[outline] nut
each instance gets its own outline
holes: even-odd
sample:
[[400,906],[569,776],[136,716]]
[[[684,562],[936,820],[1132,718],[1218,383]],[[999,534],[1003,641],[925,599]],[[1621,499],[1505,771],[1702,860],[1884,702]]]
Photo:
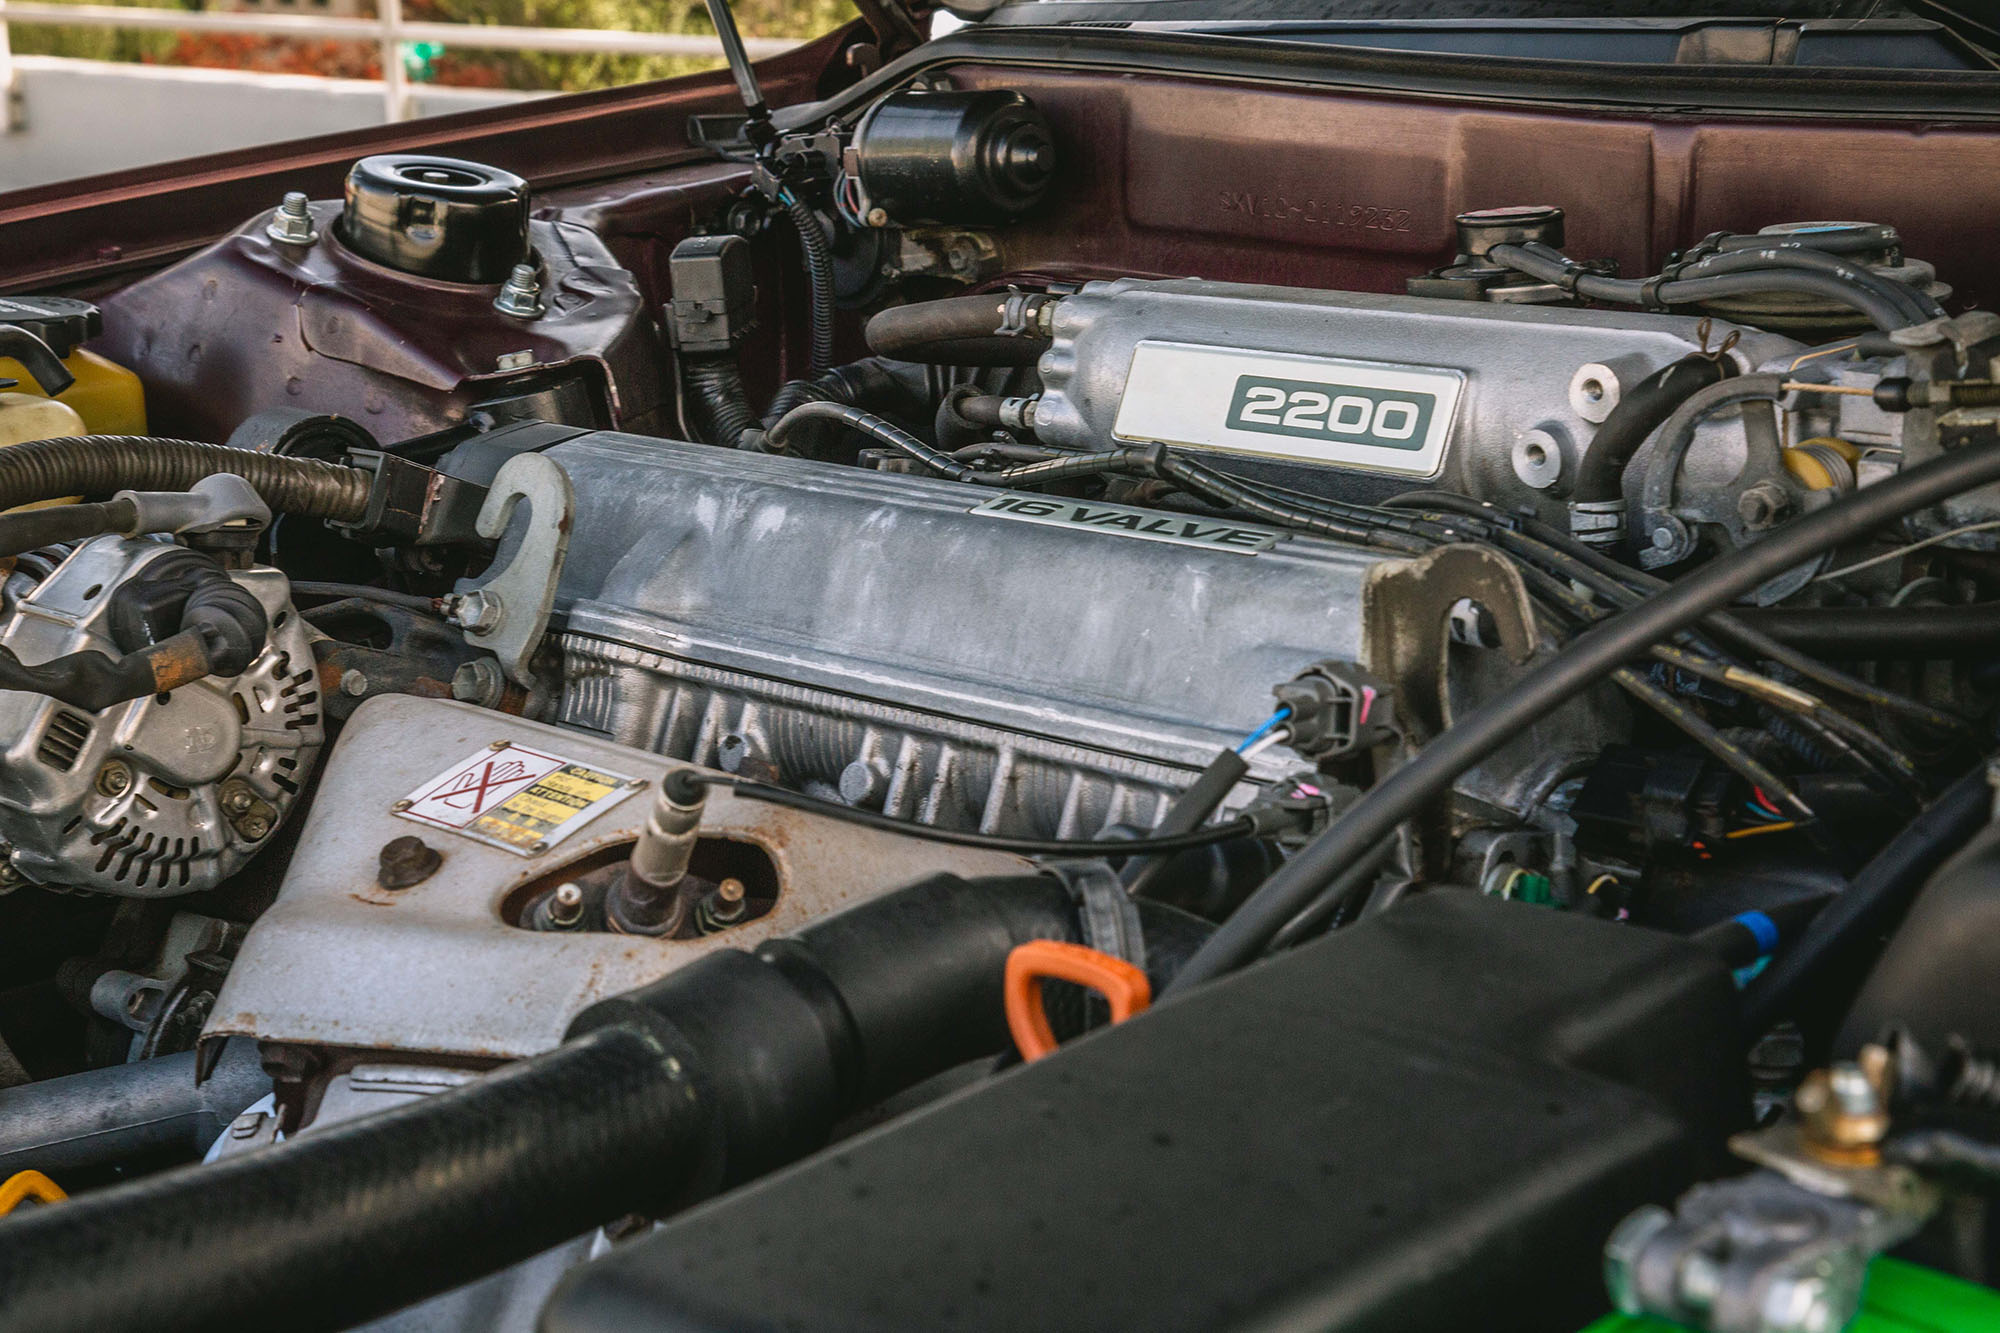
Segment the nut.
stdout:
[[1780,486],[1767,481],[1748,486],[1738,497],[1737,510],[1746,527],[1752,530],[1762,530],[1770,527],[1783,517],[1790,507],[1790,498]]
[[557,887],[550,900],[547,910],[548,920],[553,924],[566,927],[574,925],[582,919],[585,897],[581,887],[573,882],[564,882]]
[[282,244],[304,246],[314,244],[319,238],[310,211],[310,200],[306,194],[294,191],[287,193],[266,228],[266,235],[271,239]]
[[1880,1146],[1889,1129],[1887,1098],[1878,1074],[1874,1078],[1859,1065],[1847,1061],[1827,1069],[1815,1070],[1801,1082],[1793,1102],[1801,1118],[1801,1140],[1808,1151],[1823,1161],[1841,1166],[1872,1166],[1880,1162]]
[[112,760],[105,763],[97,775],[95,786],[99,793],[108,797],[120,797],[132,787],[133,773],[128,765],[118,760]]

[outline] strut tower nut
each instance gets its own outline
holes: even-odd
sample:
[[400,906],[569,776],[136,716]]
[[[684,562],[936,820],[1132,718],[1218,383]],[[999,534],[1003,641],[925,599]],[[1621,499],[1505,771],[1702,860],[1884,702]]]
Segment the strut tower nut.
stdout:
[[442,864],[442,855],[415,835],[403,835],[383,844],[379,856],[378,882],[385,890],[398,890],[412,887],[430,878]]

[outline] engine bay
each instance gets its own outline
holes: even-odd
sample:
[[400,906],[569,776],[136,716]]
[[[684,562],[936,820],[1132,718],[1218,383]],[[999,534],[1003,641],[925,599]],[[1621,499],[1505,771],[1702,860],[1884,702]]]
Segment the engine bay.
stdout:
[[[1503,1328],[1575,1330],[1610,1308],[1724,1332],[1844,1327],[1881,1252],[1992,1283],[2000,996],[1993,987],[1991,772],[2000,658],[2000,319],[1983,309],[1992,239],[1932,253],[1933,201],[1818,218],[1822,195],[1777,180],[1726,228],[1637,235],[1617,191],[1480,159],[1470,189],[1377,162],[1383,205],[1235,184],[1231,135],[1302,144],[1339,97],[1152,69],[1115,94],[1091,67],[956,60],[948,49],[770,113],[744,65],[744,111],[689,116],[683,159],[650,172],[544,184],[441,144],[343,161],[339,197],[291,191],[191,253],[0,298],[0,511],[0,900],[21,984],[0,998],[0,1159],[74,1194],[0,1222],[0,1327],[334,1328],[1455,1327],[1493,1301]],[[1385,100],[1378,157],[1443,112]]]

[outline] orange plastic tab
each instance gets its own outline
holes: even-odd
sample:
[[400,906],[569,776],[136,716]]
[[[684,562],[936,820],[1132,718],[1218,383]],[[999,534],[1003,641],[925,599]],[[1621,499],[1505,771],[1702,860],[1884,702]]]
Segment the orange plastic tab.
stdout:
[[28,1198],[44,1205],[67,1199],[66,1193],[43,1173],[33,1170],[24,1170],[13,1175],[0,1185],[0,1217],[10,1213]]
[[1062,941],[1038,940],[1015,947],[1007,957],[1004,976],[1005,1012],[1010,1032],[1025,1062],[1036,1060],[1056,1049],[1057,1042],[1046,1017],[1040,983],[1044,978],[1068,981],[1096,990],[1108,1000],[1114,1024],[1143,1011],[1150,1005],[1151,993],[1147,975],[1133,964],[1097,950]]

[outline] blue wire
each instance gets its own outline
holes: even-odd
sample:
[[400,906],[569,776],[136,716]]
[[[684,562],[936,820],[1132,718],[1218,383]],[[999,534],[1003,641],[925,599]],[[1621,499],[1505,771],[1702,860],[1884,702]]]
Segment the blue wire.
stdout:
[[1234,748],[1239,754],[1267,735],[1291,715],[1289,707],[1281,707],[1270,718]]

